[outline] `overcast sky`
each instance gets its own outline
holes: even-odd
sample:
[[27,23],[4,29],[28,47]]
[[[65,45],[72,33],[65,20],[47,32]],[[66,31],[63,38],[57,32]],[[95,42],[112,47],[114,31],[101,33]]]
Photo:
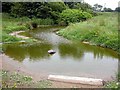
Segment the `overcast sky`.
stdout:
[[86,2],[93,6],[93,5],[97,3],[103,6],[104,6],[105,2],[107,4],[105,6],[108,8],[110,8],[114,10],[117,6],[118,8],[118,3],[120,0],[83,0]]

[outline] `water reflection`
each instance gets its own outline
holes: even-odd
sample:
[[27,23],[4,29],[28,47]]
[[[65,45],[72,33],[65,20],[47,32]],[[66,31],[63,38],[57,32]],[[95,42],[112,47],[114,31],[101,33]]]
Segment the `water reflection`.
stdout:
[[31,45],[25,44],[18,45],[20,44],[7,44],[2,46],[7,49],[5,49],[5,54],[14,59],[15,60],[17,60],[21,62],[27,57],[29,57],[31,61],[32,60],[42,60],[42,58],[49,58],[49,56],[47,52],[48,50],[52,48],[52,45],[44,43],[39,43],[41,44],[35,44]]
[[53,45],[50,43],[39,43],[35,44],[31,44],[33,45],[27,44],[6,44],[2,46],[5,48],[5,54],[14,59],[15,60],[17,60],[21,62],[27,57],[29,57],[30,62],[32,60],[41,60],[45,58],[45,59],[49,59],[50,56],[49,55],[47,52],[48,50],[53,49],[53,48],[57,50],[58,53],[56,57],[58,57],[58,56],[62,59],[69,57],[73,58],[73,60],[82,60],[82,58],[83,58],[85,54],[89,53],[94,56],[92,57],[94,58],[90,58],[94,60],[95,58],[96,60],[103,59],[105,57],[111,57],[117,59],[118,57],[118,56],[115,52],[111,50],[98,47],[94,46],[92,46],[80,43],[60,43],[57,45]]
[[80,60],[80,58],[82,58],[84,54],[84,52],[80,49],[82,48],[78,47],[74,44],[59,44],[59,47],[58,45],[60,55],[62,58],[69,57],[73,57],[75,61],[76,60]]
[[[3,47],[6,55],[13,59],[18,61],[22,63],[31,70],[38,72],[46,72],[50,74],[57,74],[76,75],[84,75],[82,74],[97,76],[99,73],[100,78],[105,76],[106,77],[110,77],[114,75],[117,70],[118,59],[118,55],[115,51],[108,49],[89,45],[78,42],[70,41],[53,33],[53,31],[58,29],[58,27],[54,28],[53,27],[51,28],[41,28],[31,31],[27,32],[27,34],[23,33],[22,34],[34,37],[35,38],[42,41],[42,43],[39,42],[31,44],[19,44],[15,43],[11,44],[4,44]],[[51,56],[48,54],[48,50],[49,50],[52,49],[56,51],[56,53],[55,54]]]
[[32,60],[40,60],[44,58],[49,58],[49,56],[47,52],[50,48],[51,49],[55,48],[53,49],[59,50],[56,52],[60,52],[58,54],[62,59],[68,57],[73,57],[75,61],[75,59],[82,59],[82,58],[86,53],[90,53],[95,57],[92,59],[103,59],[105,55],[105,57],[111,57],[117,59],[118,59],[118,54],[116,52],[109,49],[89,45],[78,42],[72,42],[64,38],[59,36],[54,33],[53,32],[53,31],[58,30],[62,27],[43,27],[45,28],[40,28],[23,33],[20,34],[36,38],[42,41],[44,43],[24,44],[9,44],[3,45],[3,48],[5,48],[5,54],[16,60],[21,61],[22,61],[27,57],[29,57],[31,61]]

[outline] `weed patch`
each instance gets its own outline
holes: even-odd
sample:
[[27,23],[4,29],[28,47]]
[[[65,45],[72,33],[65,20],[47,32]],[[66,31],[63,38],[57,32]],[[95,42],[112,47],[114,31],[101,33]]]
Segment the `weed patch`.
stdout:
[[104,47],[110,48],[114,50],[119,51],[118,48],[118,26],[117,17],[117,13],[102,13],[104,14],[94,17],[93,18],[83,22],[72,24],[71,24],[67,27],[66,28],[61,30],[56,33],[59,35],[61,35],[69,39],[74,40],[78,40],[82,42],[83,41],[87,41],[91,43],[95,43],[93,44]]

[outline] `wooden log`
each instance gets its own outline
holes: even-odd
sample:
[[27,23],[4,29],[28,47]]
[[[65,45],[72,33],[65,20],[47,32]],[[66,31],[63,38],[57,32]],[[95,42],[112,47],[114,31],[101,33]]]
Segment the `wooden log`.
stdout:
[[48,78],[49,80],[58,81],[64,82],[73,83],[83,84],[92,85],[103,86],[103,80],[101,79],[88,78],[82,77],[73,77],[69,76],[55,75],[49,75]]

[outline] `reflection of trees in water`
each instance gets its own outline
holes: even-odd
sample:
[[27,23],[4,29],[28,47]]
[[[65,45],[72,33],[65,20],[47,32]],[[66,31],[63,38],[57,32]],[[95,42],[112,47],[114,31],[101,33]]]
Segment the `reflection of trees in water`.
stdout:
[[88,52],[93,53],[95,59],[99,58],[102,59],[103,57],[103,56],[115,58],[118,58],[118,54],[114,51],[109,49],[96,46],[89,45],[80,43],[75,45],[78,47],[80,47],[81,51],[85,52],[83,53]]
[[10,45],[6,45],[4,46],[5,50],[5,54],[14,59],[15,60],[17,60],[21,62],[22,61],[27,57],[29,57],[31,61],[32,60],[40,60],[40,58],[47,58],[49,56],[47,52],[48,50],[52,48],[53,47],[49,44],[39,44],[29,45],[25,44],[27,45],[22,44],[24,45],[14,44],[8,44]]
[[21,62],[22,61],[25,59],[27,52],[27,48],[23,47],[18,46],[20,47],[17,46],[19,45],[12,44],[8,45],[2,46],[5,47],[5,54],[14,59],[15,60],[17,60]]
[[[49,58],[49,56],[47,52],[47,51],[53,47],[51,44],[46,43],[42,43],[40,44],[31,44],[33,45],[27,44],[9,44],[3,45],[3,47],[5,54],[14,59],[15,60],[17,60],[21,62],[27,57],[29,57],[31,61],[32,60],[42,60],[44,58]],[[95,59],[101,59],[104,57],[102,56],[111,57],[118,59],[118,54],[115,52],[109,49],[99,47],[95,46],[86,45],[86,44],[77,43],[73,43],[65,44],[61,43],[61,45],[60,43],[58,47],[59,49],[59,53],[62,58],[71,57],[72,57],[76,60],[80,60],[80,58],[82,58],[84,54],[84,53],[88,53],[88,52],[92,54],[93,54]]]
[[71,57],[71,56],[76,59],[79,59],[83,57],[83,53],[80,49],[79,47],[75,46],[75,44],[60,44],[59,47],[59,51],[60,55],[62,58],[67,57]]
[[62,57],[73,56],[71,57],[78,58],[82,58],[84,54],[84,53],[88,53],[88,52],[93,54],[95,59],[99,59],[97,58],[102,59],[103,57],[104,56],[109,57],[118,58],[118,57],[117,53],[109,49],[99,47],[95,46],[87,45],[88,44],[77,43],[73,43],[71,44],[60,44],[59,47],[59,52],[61,56]]
[[41,57],[41,59],[44,58],[48,58],[49,57],[48,50],[49,50],[53,47],[49,44],[44,44],[42,43],[37,45],[33,45],[29,47],[28,46],[28,51],[30,60],[40,60]]

